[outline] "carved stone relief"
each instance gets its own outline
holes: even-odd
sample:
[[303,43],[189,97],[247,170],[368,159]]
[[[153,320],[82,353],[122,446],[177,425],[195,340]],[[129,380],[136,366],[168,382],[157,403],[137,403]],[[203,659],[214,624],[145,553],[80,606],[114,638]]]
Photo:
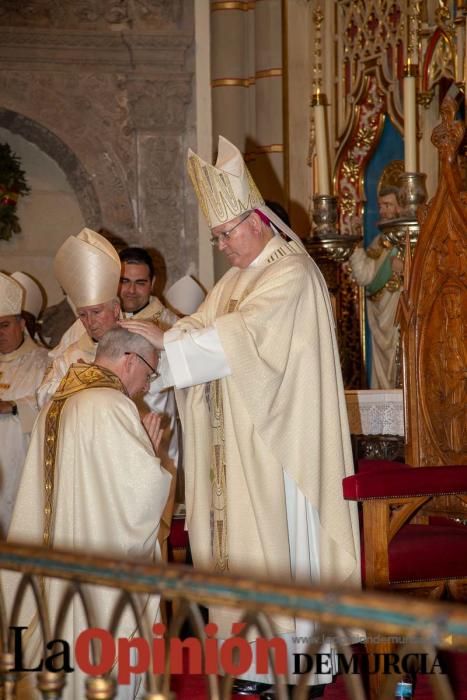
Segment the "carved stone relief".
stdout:
[[135,15],[142,20],[155,22],[163,24],[174,24],[179,26],[182,15],[182,4],[183,0],[135,0],[134,5]]
[[141,187],[140,199],[142,208],[141,230],[148,244],[160,249],[163,241],[163,251],[166,264],[175,277],[183,276],[183,253],[180,249],[183,245],[184,219],[184,169],[185,153],[182,141],[178,136],[142,136],[139,140],[139,150],[141,154],[139,165],[140,169],[139,176]]
[[3,0],[0,6],[0,23],[18,26],[57,27],[70,29],[83,27],[102,28],[125,25],[132,27],[139,24],[149,24],[158,29],[173,29],[181,26],[183,18],[183,5],[182,0],[74,0],[70,2],[55,0]]
[[98,197],[103,218],[109,228],[122,235],[133,228],[134,224],[131,197],[134,191],[131,174],[134,170],[134,153],[128,128],[128,117],[124,98],[121,94],[115,77],[111,75],[96,75],[81,73],[74,76],[66,73],[46,74],[19,71],[0,74],[0,90],[6,107],[35,121],[52,132],[75,153],[92,180]]
[[191,82],[185,78],[169,80],[129,80],[127,85],[130,107],[131,123],[134,128],[144,131],[162,129],[175,130],[184,129],[186,114],[186,109],[191,97]]
[[[190,48],[194,32],[191,2],[178,0],[77,0],[71,3],[52,0],[26,0],[20,3],[4,0],[0,4],[0,21],[6,40],[0,48],[0,91],[2,95],[3,118],[9,120],[11,130],[22,134],[54,158],[66,174],[78,197],[85,220],[93,228],[103,228],[126,243],[156,246],[165,260],[169,278],[173,280],[197,266],[196,216],[191,213],[191,199],[186,206],[184,164],[194,121]],[[190,240],[184,236],[187,217],[190,224]]]

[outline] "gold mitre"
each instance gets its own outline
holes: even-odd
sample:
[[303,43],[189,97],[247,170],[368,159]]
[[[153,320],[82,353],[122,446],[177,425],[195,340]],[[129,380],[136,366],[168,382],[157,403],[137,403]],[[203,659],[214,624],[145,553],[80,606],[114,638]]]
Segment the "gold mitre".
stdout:
[[200,205],[211,229],[235,218],[245,212],[264,205],[264,201],[248,169],[238,148],[223,137],[219,135],[217,160],[214,166],[203,161],[199,156],[189,149],[187,167]]
[[44,299],[42,291],[37,282],[29,275],[20,271],[15,271],[11,276],[23,287],[25,294],[22,307],[23,311],[29,312],[37,319],[43,306]]
[[62,245],[54,258],[54,270],[57,280],[69,298],[75,308],[95,305],[107,302],[117,296],[121,265],[118,253],[108,240],[101,235],[85,227],[77,236],[70,236]]
[[14,279],[11,276],[4,273],[0,273],[0,317],[13,315],[17,315],[21,313],[24,291],[21,285]]

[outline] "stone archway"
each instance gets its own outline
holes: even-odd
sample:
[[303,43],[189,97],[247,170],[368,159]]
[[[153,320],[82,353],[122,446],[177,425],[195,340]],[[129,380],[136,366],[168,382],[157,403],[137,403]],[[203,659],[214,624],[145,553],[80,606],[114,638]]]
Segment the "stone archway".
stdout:
[[10,110],[0,108],[0,126],[22,136],[27,140],[35,144],[58,164],[65,174],[77,197],[84,218],[90,227],[99,228],[102,217],[98,199],[89,175],[74,152],[54,133],[36,121]]

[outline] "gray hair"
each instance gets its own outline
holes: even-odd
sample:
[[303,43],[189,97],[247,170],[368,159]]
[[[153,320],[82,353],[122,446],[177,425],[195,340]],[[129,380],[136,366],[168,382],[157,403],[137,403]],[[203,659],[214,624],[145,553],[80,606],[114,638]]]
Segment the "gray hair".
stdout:
[[111,308],[112,307],[117,306],[121,309],[121,304],[120,300],[118,296],[114,296],[116,297],[113,297],[109,300],[105,302],[102,302],[98,304],[91,304],[79,307],[75,307],[78,313],[87,308],[97,306],[101,306],[101,305],[107,308]]
[[115,327],[106,332],[101,339],[98,344],[96,356],[96,362],[103,358],[115,360],[119,359],[127,352],[134,352],[144,356],[156,351],[154,347],[149,341],[139,334],[131,332],[121,327]]
[[105,306],[113,306],[118,305],[120,308],[121,306],[120,298],[117,296],[116,296],[104,303]]

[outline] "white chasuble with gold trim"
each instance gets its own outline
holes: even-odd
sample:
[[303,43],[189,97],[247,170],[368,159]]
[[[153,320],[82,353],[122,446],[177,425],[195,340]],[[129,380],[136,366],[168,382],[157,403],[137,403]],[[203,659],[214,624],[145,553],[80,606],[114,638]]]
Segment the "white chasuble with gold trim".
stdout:
[[[271,240],[258,258],[247,269],[231,268],[214,288],[196,314],[177,322],[174,332],[214,328],[221,342],[229,372],[211,383],[196,384],[196,370],[192,387],[177,392],[184,431],[187,521],[195,566],[281,581],[310,582],[354,587],[360,585],[360,567],[357,511],[355,505],[343,500],[341,479],[354,472],[339,358],[327,288],[319,270],[301,246],[278,237]],[[211,619],[219,625],[219,637],[230,637],[232,621],[239,619],[238,612],[211,609]],[[280,634],[296,632],[296,625],[289,619],[275,619]],[[174,378],[177,371],[171,358],[170,343],[165,345]],[[302,514],[301,520],[291,508],[292,501]]]

